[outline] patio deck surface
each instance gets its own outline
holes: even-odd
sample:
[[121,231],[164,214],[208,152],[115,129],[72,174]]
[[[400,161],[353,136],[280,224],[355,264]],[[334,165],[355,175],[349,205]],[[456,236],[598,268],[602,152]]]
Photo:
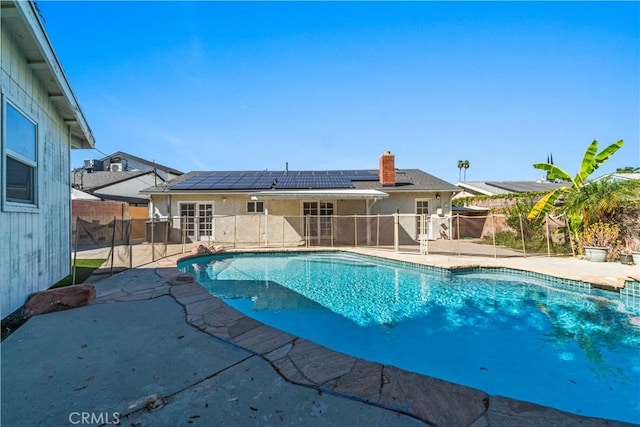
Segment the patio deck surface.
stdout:
[[[344,355],[257,322],[210,295],[189,276],[179,273],[175,266],[180,254],[94,282],[98,297],[87,307],[34,317],[5,340],[1,347],[1,423],[8,426],[75,425],[86,415],[88,422],[81,425],[119,424],[128,426],[255,425],[326,425],[347,426],[368,425],[503,426],[625,426],[622,422],[584,417],[504,397],[488,395],[482,391]],[[611,263],[593,263],[576,259],[536,257],[497,258],[406,254],[359,248],[357,252],[440,266],[502,266],[597,283],[605,287],[619,287],[630,276],[638,277],[640,267]]]

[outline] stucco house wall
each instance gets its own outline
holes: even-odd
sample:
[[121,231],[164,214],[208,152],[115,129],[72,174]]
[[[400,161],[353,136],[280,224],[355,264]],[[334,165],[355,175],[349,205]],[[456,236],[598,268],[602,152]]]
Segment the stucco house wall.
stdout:
[[[171,219],[172,241],[210,240],[222,243],[250,243],[263,242],[291,244],[302,244],[304,237],[304,221],[302,217],[302,200],[291,199],[277,200],[263,200],[267,213],[247,213],[247,203],[252,201],[248,194],[204,194],[152,194],[151,214],[157,219]],[[335,203],[335,216],[366,215],[366,205],[370,204],[370,215],[408,214],[399,220],[401,225],[400,244],[416,243],[418,222],[414,215],[416,211],[416,200],[428,200],[430,204],[431,220],[432,224],[429,236],[433,238],[450,238],[450,205],[451,193],[443,193],[438,201],[436,193],[418,192],[390,192],[389,197],[375,202],[360,200],[327,200]],[[211,222],[213,230],[211,236],[202,236],[198,233],[192,236],[183,236],[179,233],[181,229],[180,208],[181,203],[195,203],[197,210],[200,203],[212,208],[213,219],[207,221]],[[354,229],[353,218],[337,219],[334,225],[336,235],[340,233],[349,235],[355,234],[359,240],[364,239],[368,228],[378,230],[377,224],[361,219],[358,227],[360,236]],[[388,219],[379,227],[383,232],[392,237],[393,222]],[[382,244],[389,244],[384,238]]]

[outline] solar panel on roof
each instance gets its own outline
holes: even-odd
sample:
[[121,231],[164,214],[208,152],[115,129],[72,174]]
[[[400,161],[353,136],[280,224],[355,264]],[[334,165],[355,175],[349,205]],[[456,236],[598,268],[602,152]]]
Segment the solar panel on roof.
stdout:
[[310,171],[215,171],[200,173],[170,187],[177,190],[196,189],[227,190],[236,190],[269,189],[273,187],[277,189],[315,189],[338,188],[353,188],[352,181],[378,181],[378,174],[364,170],[326,171]]
[[350,180],[344,177],[338,175],[322,174],[312,174],[307,173],[303,174],[285,175],[278,180],[275,187],[277,189],[312,189],[335,188],[351,188],[353,187]]

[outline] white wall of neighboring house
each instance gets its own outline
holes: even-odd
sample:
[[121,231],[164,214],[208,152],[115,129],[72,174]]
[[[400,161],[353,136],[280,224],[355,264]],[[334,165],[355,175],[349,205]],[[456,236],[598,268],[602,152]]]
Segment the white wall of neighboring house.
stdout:
[[[36,203],[29,207],[6,203],[4,187],[0,215],[0,294],[1,308],[0,317],[4,318],[20,307],[31,293],[47,288],[70,272],[70,185],[69,180],[70,160],[70,137],[67,127],[49,99],[49,95],[35,75],[8,28],[1,26],[1,69],[0,74],[3,115],[10,103],[37,126],[36,156],[37,160],[35,185]],[[7,147],[2,145],[2,182],[5,176]],[[5,120],[3,116],[1,132],[5,132]]]
[[[144,171],[149,170],[153,170],[154,168],[153,164],[148,162],[143,162],[129,157],[125,155],[119,155],[120,162],[123,166],[123,170],[133,171],[136,170]],[[156,168],[156,171],[161,178],[167,181],[179,176],[178,174],[174,174],[161,168]],[[109,169],[111,163],[108,159],[105,163],[105,170],[109,170]]]
[[142,175],[101,188],[95,190],[94,193],[107,195],[111,195],[131,197],[146,198],[146,195],[140,194],[141,190],[154,186],[162,182],[162,180],[158,177],[154,176],[153,171],[148,174]]

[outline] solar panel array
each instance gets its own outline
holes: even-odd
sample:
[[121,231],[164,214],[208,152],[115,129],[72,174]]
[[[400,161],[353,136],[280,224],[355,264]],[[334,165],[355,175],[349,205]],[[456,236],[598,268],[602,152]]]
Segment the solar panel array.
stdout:
[[353,188],[352,181],[378,181],[378,175],[369,171],[355,170],[348,171],[254,171],[206,172],[200,173],[169,187],[173,190],[255,190],[278,189],[324,189],[331,188],[342,189]]

